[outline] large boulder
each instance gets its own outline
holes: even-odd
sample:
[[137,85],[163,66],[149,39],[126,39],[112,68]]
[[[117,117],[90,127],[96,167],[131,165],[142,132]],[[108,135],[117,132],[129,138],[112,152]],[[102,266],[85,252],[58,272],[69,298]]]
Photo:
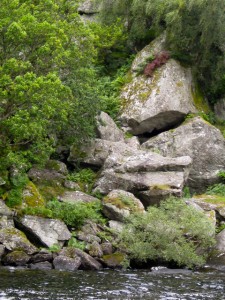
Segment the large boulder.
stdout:
[[71,234],[63,221],[54,219],[50,219],[34,216],[26,215],[16,220],[17,226],[21,228],[25,232],[29,235],[30,239],[35,243],[46,247],[50,247],[56,244],[62,246],[64,245],[65,241],[67,241],[71,238]]
[[[128,191],[140,196],[145,193],[144,197],[145,205],[148,205],[158,201],[172,194],[181,195],[183,186],[188,175],[192,160],[188,157],[170,158],[166,158],[156,153],[148,151],[135,151],[133,155],[122,153],[112,153],[105,162],[102,172],[96,183],[96,189],[103,194],[107,194],[113,190],[118,189]],[[157,194],[155,198],[155,190],[157,190]]]
[[188,184],[191,189],[197,192],[202,192],[210,185],[218,182],[218,178],[217,173],[225,168],[225,141],[223,136],[219,130],[198,116],[185,122],[176,129],[164,132],[142,144],[142,149],[147,149],[158,152],[164,156],[178,157],[183,155],[187,155],[191,157],[193,161],[192,167],[189,175]]
[[133,76],[132,80],[124,86],[121,95],[121,99],[123,103],[123,108],[121,116],[121,121],[124,126],[128,126],[133,134],[138,135],[145,133],[150,133],[156,130],[161,131],[174,126],[180,123],[188,113],[195,113],[197,111],[194,105],[194,101],[192,93],[193,87],[193,81],[190,69],[187,69],[183,67],[176,61],[170,58],[167,63],[155,70],[152,77],[147,77],[144,75]]
[[100,139],[111,141],[115,142],[124,141],[124,135],[123,133],[118,127],[111,117],[106,113],[105,112],[101,112],[99,116],[97,118],[97,134]]
[[58,270],[70,271],[74,271],[78,269],[80,267],[81,263],[81,258],[77,256],[73,257],[68,256],[68,253],[67,256],[64,250],[64,255],[60,255],[55,258],[53,262],[54,268]]

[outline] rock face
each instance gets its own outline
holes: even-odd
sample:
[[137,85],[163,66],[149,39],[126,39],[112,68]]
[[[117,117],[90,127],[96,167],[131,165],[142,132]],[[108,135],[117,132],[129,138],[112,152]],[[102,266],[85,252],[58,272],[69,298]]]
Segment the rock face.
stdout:
[[[192,161],[189,156],[176,158],[166,158],[156,153],[145,151],[135,151],[135,154],[131,155],[125,155],[117,153],[112,153],[107,159],[105,163],[99,179],[97,180],[95,189],[104,194],[108,194],[111,190],[118,189],[128,191],[140,196],[145,193],[144,201],[146,205],[157,203],[159,199],[162,200],[163,198],[172,194],[181,195],[183,186],[188,175],[190,166]],[[157,188],[157,195],[155,195],[155,191]]]
[[189,155],[193,160],[193,162],[188,181],[188,184],[193,191],[201,192],[205,190],[207,186],[218,182],[218,177],[217,175],[219,171],[225,168],[225,141],[220,131],[199,117],[196,117],[186,122],[182,125],[175,129],[162,133],[155,137],[148,140],[146,143],[142,144],[142,149],[148,149],[152,151],[156,151],[165,156],[178,157],[182,155]]
[[214,106],[214,109],[216,117],[222,120],[225,120],[225,99],[221,99],[221,100],[217,102]]
[[117,126],[110,116],[106,113],[105,112],[101,112],[97,119],[97,133],[99,138],[105,140],[116,142],[120,141],[124,141],[124,135],[123,133]]
[[192,80],[191,71],[182,67],[179,63],[172,59],[170,59],[166,64],[155,70],[152,77],[147,77],[143,75],[134,76],[130,83],[126,84],[121,93],[121,98],[124,105],[121,117],[122,124],[131,128],[131,132],[136,135],[146,133],[150,133],[155,130],[159,130],[161,131],[180,123],[188,113],[193,113],[197,111],[193,103],[194,103],[192,93],[193,85]]
[[30,216],[28,215],[21,218],[17,219],[17,224],[26,232],[30,235],[30,238],[38,244],[49,247],[53,246],[54,244],[58,244],[62,246],[63,246],[64,242],[70,239],[71,238],[71,234],[68,229],[64,222],[63,222],[59,220],[51,219],[47,219],[35,216]]

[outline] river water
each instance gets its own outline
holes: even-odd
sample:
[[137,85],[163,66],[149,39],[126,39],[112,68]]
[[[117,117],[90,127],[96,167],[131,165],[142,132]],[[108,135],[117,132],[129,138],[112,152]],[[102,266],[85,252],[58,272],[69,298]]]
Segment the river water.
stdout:
[[180,299],[204,299],[225,300],[225,272],[214,271],[202,272],[190,272],[179,270],[164,270],[152,272],[145,270],[120,270],[89,271],[63,272],[51,270],[52,271],[22,270],[12,268],[10,269],[0,269],[0,300],[6,300],[49,299],[55,300],[74,299],[80,300],[107,299],[138,299],[161,300],[166,299],[171,300]]

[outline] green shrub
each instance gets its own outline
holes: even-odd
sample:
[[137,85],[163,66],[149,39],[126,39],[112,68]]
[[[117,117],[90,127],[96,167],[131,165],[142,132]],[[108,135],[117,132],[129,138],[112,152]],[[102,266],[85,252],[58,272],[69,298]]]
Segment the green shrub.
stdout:
[[83,249],[84,251],[86,247],[86,243],[84,242],[79,241],[74,237],[72,237],[68,242],[68,247],[70,247],[77,248],[83,251]]
[[225,184],[221,183],[217,184],[215,184],[209,187],[206,192],[207,195],[214,195],[225,196]]
[[60,219],[64,221],[68,226],[72,227],[77,228],[81,227],[86,219],[90,219],[96,222],[104,223],[104,220],[101,214],[101,205],[100,201],[93,202],[89,203],[80,202],[80,201],[75,204],[67,203],[60,202],[56,200],[55,200],[48,202],[47,207],[52,213],[52,218]]
[[[169,198],[169,199],[161,203],[160,207],[150,207],[146,214],[137,213],[129,217],[126,225],[120,236],[121,243],[121,247],[125,247],[128,251],[130,258],[141,262],[145,262],[149,260],[161,260],[167,262],[174,262],[178,265],[184,265],[189,267],[200,266],[205,262],[206,254],[205,255],[207,249],[214,244],[214,228],[211,222],[203,213],[198,211],[191,207],[186,205],[184,201],[176,198]],[[199,254],[199,248],[201,251],[202,255]]]
[[67,177],[67,179],[78,183],[83,191],[86,192],[91,192],[92,189],[96,178],[96,173],[92,170],[89,168],[85,168],[87,169],[83,169],[77,172],[70,173]]
[[18,189],[14,188],[15,189],[11,189],[7,194],[6,201],[6,205],[12,208],[14,207],[18,207],[22,205],[22,189]]
[[52,211],[49,209],[45,207],[27,207],[22,210],[22,214],[29,215],[33,215],[46,218],[51,218],[52,216]]

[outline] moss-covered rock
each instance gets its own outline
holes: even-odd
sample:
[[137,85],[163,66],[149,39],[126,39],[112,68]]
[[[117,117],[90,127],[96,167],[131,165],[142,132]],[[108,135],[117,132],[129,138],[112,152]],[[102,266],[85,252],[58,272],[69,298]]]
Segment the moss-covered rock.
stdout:
[[121,268],[127,265],[128,262],[127,259],[126,255],[124,253],[116,252],[115,253],[106,255],[102,255],[104,256],[102,258],[105,265],[110,268]]
[[6,265],[21,266],[25,266],[28,262],[30,258],[30,256],[25,253],[25,252],[21,250],[17,250],[7,254],[2,260],[3,264]]
[[29,181],[24,190],[23,191],[22,198],[23,196],[23,207],[38,207],[43,206],[45,205],[45,201],[43,197],[40,193],[38,189],[33,182]]
[[133,194],[122,190],[112,190],[103,200],[103,212],[109,219],[119,221],[125,221],[123,220],[131,214],[129,213],[140,212],[144,212],[144,207],[140,200],[136,198]]
[[4,245],[7,250],[12,251],[17,250],[21,250],[28,254],[32,254],[36,252],[38,252],[37,251],[36,247],[31,244],[24,233],[19,230],[15,228],[4,228],[0,230],[0,243]]

